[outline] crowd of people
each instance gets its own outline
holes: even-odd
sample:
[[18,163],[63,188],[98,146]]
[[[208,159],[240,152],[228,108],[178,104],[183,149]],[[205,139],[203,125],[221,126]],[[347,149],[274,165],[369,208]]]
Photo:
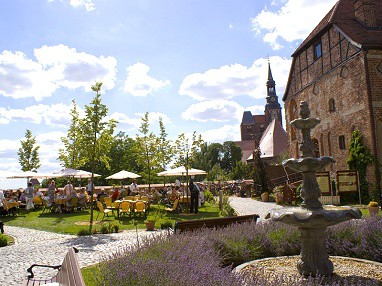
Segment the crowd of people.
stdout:
[[37,207],[36,202],[40,202],[38,206],[43,205],[50,207],[54,207],[53,210],[62,212],[66,210],[71,206],[71,202],[75,199],[77,208],[86,208],[90,201],[101,200],[106,197],[110,197],[112,201],[121,200],[129,196],[145,196],[149,198],[150,202],[156,202],[172,203],[176,200],[185,197],[191,198],[191,211],[197,213],[200,206],[204,204],[204,195],[205,185],[192,182],[188,186],[181,184],[179,180],[175,180],[175,184],[165,187],[151,188],[150,192],[148,188],[140,188],[135,179],[129,186],[114,187],[110,189],[99,188],[95,188],[90,178],[86,187],[75,188],[69,179],[63,188],[57,188],[54,179],[50,179],[47,184],[47,188],[42,191],[39,187],[35,187],[29,181],[27,188],[14,190],[0,191],[0,211],[8,211],[3,208],[9,203],[18,203],[18,207],[24,208],[29,211]]

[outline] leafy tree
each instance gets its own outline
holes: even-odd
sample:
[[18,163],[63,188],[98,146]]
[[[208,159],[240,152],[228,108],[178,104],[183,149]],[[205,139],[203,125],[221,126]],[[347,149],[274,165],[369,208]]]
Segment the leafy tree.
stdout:
[[223,145],[219,143],[212,143],[208,145],[207,152],[206,156],[209,163],[209,169],[210,169],[217,164],[221,167],[221,162],[223,155]]
[[146,112],[142,119],[141,125],[139,129],[141,136],[137,135],[136,142],[137,146],[139,150],[138,156],[138,160],[141,165],[145,166],[144,171],[142,174],[144,179],[146,179],[149,185],[149,192],[151,189],[151,179],[154,174],[155,170],[158,166],[157,147],[160,143],[159,138],[155,136],[155,134],[149,130],[149,123],[148,112]]
[[358,171],[359,175],[361,194],[362,201],[368,201],[370,198],[368,188],[368,183],[366,175],[368,165],[374,163],[374,158],[371,154],[368,148],[364,145],[363,141],[363,137],[360,131],[357,129],[352,132],[352,135],[349,144],[350,144],[349,149],[349,156],[347,162],[349,169]]
[[270,192],[272,189],[272,184],[267,175],[263,161],[261,159],[261,150],[259,146],[255,150],[253,154],[254,159],[253,166],[253,177],[254,187],[256,191],[256,195],[258,195],[265,192]]
[[163,170],[165,170],[167,166],[174,156],[174,149],[172,145],[170,140],[167,139],[167,135],[163,121],[161,117],[159,119],[159,124],[160,132],[158,140],[158,150],[157,155],[160,166]]
[[41,166],[39,157],[38,152],[40,146],[35,146],[36,142],[36,138],[32,136],[32,132],[31,131],[27,129],[25,135],[25,140],[21,140],[21,148],[18,149],[19,162],[21,166],[21,170],[25,172],[26,171],[34,171],[36,172]]
[[58,159],[62,162],[62,165],[66,168],[74,168],[74,169],[82,167],[84,164],[84,157],[80,154],[81,148],[81,135],[82,133],[80,127],[80,123],[81,121],[75,100],[72,100],[72,108],[70,112],[71,118],[71,123],[68,130],[66,137],[61,137],[61,140],[64,146],[64,148],[59,149],[59,155]]
[[175,148],[176,152],[175,163],[176,166],[184,166],[188,169],[192,168],[194,163],[197,161],[197,154],[201,149],[204,143],[204,142],[200,134],[197,137],[195,130],[192,135],[191,140],[186,137],[184,133],[181,133],[175,141]]
[[227,172],[231,172],[235,169],[237,162],[240,162],[242,157],[242,153],[241,148],[236,145],[233,141],[227,141],[223,143],[222,149],[223,155],[221,165],[222,169],[223,169]]
[[250,164],[243,162],[240,160],[241,161],[237,161],[235,166],[233,170],[230,174],[230,178],[234,180],[242,179],[246,179],[251,177],[252,173],[252,169],[250,165]]
[[[116,124],[116,121],[110,120],[107,122],[104,120],[108,112],[108,108],[101,101],[101,93],[102,82],[96,82],[91,88],[96,94],[89,106],[85,104],[85,118],[80,121],[81,139],[81,145],[80,143],[81,152],[85,161],[90,164],[90,169],[92,174],[91,181],[94,182],[94,175],[96,164],[103,163],[109,170],[110,166],[109,164],[110,160],[108,156],[111,145],[113,139],[113,135]],[[93,195],[91,198],[90,233],[92,229],[93,219]]]

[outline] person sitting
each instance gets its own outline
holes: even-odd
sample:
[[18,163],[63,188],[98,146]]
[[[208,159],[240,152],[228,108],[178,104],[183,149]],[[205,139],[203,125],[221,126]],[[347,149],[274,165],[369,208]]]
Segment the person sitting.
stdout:
[[104,197],[108,196],[107,195],[104,188],[100,189],[102,190],[97,194],[97,201],[102,201]]
[[130,186],[130,190],[133,195],[137,195],[139,190],[138,186],[135,179],[134,179],[131,185]]
[[119,198],[120,193],[117,187],[116,189],[115,187],[114,191],[110,196],[110,198],[112,199],[112,203],[113,202]]
[[78,196],[78,203],[81,207],[81,208],[85,207],[87,202],[88,202],[89,198],[89,195],[87,193],[85,188],[81,188],[80,192]]

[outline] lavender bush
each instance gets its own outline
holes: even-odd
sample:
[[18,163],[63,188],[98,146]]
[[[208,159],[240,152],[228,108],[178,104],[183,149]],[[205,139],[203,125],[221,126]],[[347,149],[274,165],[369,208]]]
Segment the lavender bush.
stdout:
[[[269,278],[259,275],[240,274],[232,273],[232,267],[255,259],[267,257],[300,254],[300,234],[297,228],[270,221],[266,221],[256,225],[248,223],[215,230],[208,229],[176,235],[170,235],[164,234],[141,241],[139,246],[130,247],[110,257],[104,262],[98,265],[97,285],[169,285],[173,286],[182,285],[274,285],[277,280],[277,285],[322,285],[318,279],[309,279],[302,284],[300,279],[292,279],[280,276]],[[328,238],[327,245],[330,255],[349,256],[373,260],[382,262],[382,218],[371,218],[366,220],[354,220],[334,226],[328,229]],[[349,285],[361,285],[356,281],[352,281]],[[338,285],[333,283],[325,285]]]
[[328,228],[328,233],[327,246],[328,252],[332,255],[354,257],[371,260],[379,262],[382,262],[382,217],[370,217],[360,220],[351,220]]

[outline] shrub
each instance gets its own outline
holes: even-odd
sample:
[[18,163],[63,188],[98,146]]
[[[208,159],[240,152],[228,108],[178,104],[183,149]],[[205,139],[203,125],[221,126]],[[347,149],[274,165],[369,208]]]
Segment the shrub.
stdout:
[[160,224],[160,228],[163,229],[168,229],[173,227],[172,222],[168,220],[164,221],[164,222]]
[[113,225],[114,232],[117,233],[119,232],[119,225]]
[[77,235],[82,236],[91,235],[91,233],[89,229],[80,229],[82,230],[78,231]]
[[212,191],[207,190],[205,191],[204,192],[204,197],[205,201],[211,203],[215,202],[215,199],[212,193],[210,192]]
[[374,201],[370,201],[368,205],[368,207],[378,207],[378,203]]
[[108,234],[109,232],[109,227],[105,225],[102,225],[100,229],[100,233],[104,234]]
[[0,234],[0,247],[3,247],[8,245],[8,241],[6,235],[2,234]]

